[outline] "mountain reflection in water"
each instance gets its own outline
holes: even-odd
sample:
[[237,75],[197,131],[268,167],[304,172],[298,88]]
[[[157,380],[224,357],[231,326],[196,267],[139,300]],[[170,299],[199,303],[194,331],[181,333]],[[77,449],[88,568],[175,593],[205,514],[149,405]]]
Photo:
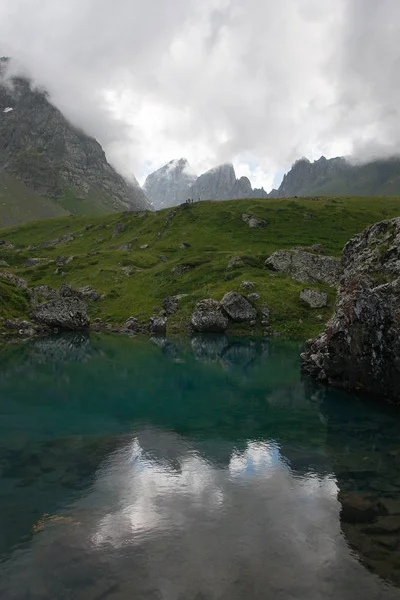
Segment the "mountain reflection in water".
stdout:
[[389,499],[396,495],[400,486],[399,415],[394,410],[300,381],[298,373],[298,347],[292,344],[233,341],[223,338],[200,338],[180,343],[108,337],[67,336],[4,349],[0,357],[0,468],[0,598],[8,599],[182,599],[307,599],[400,598],[396,546],[388,552],[359,524],[341,526],[338,490]]

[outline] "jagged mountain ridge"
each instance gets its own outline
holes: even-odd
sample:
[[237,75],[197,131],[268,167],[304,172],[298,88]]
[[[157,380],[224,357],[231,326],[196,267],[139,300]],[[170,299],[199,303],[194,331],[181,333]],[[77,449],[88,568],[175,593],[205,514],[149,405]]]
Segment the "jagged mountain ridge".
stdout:
[[400,158],[396,157],[372,161],[362,164],[354,164],[342,157],[327,159],[323,157],[313,162],[304,158],[296,161],[290,170],[284,177],[280,187],[269,194],[270,197],[292,197],[297,196],[302,197],[323,195],[362,196],[400,195]]
[[129,183],[108,163],[103,149],[97,141],[69,123],[59,110],[50,103],[48,96],[45,92],[33,89],[29,80],[22,77],[6,78],[8,59],[2,59],[0,71],[0,175],[6,175],[24,184],[28,189],[48,199],[56,199],[59,206],[68,210],[71,203],[79,210],[79,199],[88,213],[93,205],[93,212],[109,212],[125,210],[139,210],[150,208],[150,204],[140,186]]
[[228,163],[216,167],[197,177],[192,172],[186,159],[181,158],[170,162],[148,176],[143,187],[144,190],[153,203],[155,208],[158,209],[180,204],[189,198],[196,200],[224,200],[245,198],[268,197],[264,189],[252,189],[250,180],[246,177],[237,178],[233,165]]
[[189,190],[198,177],[191,171],[188,161],[184,158],[173,160],[148,176],[143,187],[144,191],[158,209],[164,208],[183,203],[188,197]]

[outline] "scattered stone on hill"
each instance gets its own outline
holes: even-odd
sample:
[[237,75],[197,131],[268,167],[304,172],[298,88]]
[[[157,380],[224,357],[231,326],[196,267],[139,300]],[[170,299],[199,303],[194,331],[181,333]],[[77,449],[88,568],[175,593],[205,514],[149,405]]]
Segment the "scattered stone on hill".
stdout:
[[112,238],[114,238],[123,233],[126,229],[126,225],[123,223],[116,223],[112,234]]
[[328,297],[327,293],[318,290],[304,289],[300,293],[300,299],[307,304],[312,308],[319,308],[326,307],[328,302]]
[[26,289],[27,289],[28,286],[26,280],[25,280],[14,275],[8,272],[0,272],[0,279],[3,279],[14,285],[19,288]]
[[74,240],[75,239],[73,234],[69,233],[52,240],[46,241],[39,244],[38,248],[54,248],[61,244],[70,242]]
[[170,315],[175,314],[178,310],[179,303],[180,301],[186,294],[179,294],[181,295],[172,296],[165,298],[162,304],[164,312],[165,310],[166,315]]
[[10,265],[4,260],[0,260],[0,267],[9,267]]
[[140,245],[139,248],[139,249],[144,250],[149,248],[151,246],[148,244],[142,244],[144,245]]
[[120,270],[124,275],[128,277],[133,273],[134,269],[132,266],[125,266],[127,267],[122,267]]
[[1,324],[3,329],[15,332],[21,337],[26,338],[35,336],[43,332],[37,325],[25,320],[17,319],[4,319]]
[[256,293],[249,293],[247,297],[251,302],[255,302],[259,300],[260,300],[261,297],[260,294]]
[[372,523],[379,515],[386,514],[386,511],[383,505],[377,502],[367,498],[361,494],[352,492],[353,493],[340,493],[339,498],[342,507],[340,517],[343,522],[348,523]]
[[163,254],[161,254],[160,253],[159,258],[162,262],[167,262],[169,260],[167,256]]
[[180,264],[182,265],[178,265],[171,270],[171,273],[175,276],[179,276],[185,273],[190,271],[194,268],[193,265],[189,264]]
[[0,240],[0,245],[2,248],[3,249],[10,249],[10,250],[15,248],[16,247],[12,244],[4,240]]
[[61,296],[57,299],[48,301],[38,305],[31,315],[31,318],[35,321],[46,326],[63,330],[72,330],[72,331],[85,329],[89,326],[90,322],[87,312],[87,306],[85,302],[76,296]]
[[227,267],[228,269],[232,269],[241,268],[245,266],[245,264],[241,257],[237,256],[233,257],[232,257]]
[[54,263],[54,260],[47,258],[30,258],[25,261],[24,266],[26,268],[35,267],[52,263]]
[[117,247],[117,251],[130,251],[132,248],[132,243],[126,243]]
[[79,293],[83,298],[90,300],[91,301],[96,301],[100,299],[100,294],[94,289],[89,285],[87,285],[77,289]]
[[124,333],[136,333],[141,331],[142,327],[139,322],[137,318],[130,316],[122,326],[121,328],[121,332]]
[[264,305],[261,310],[261,319],[262,317],[261,323],[264,327],[265,326],[269,325],[270,317],[270,312],[269,308],[265,305]]
[[250,281],[245,281],[247,280],[243,281],[242,281],[240,285],[240,288],[244,290],[249,290],[254,289],[255,285],[255,283]]
[[249,228],[264,228],[267,226],[267,222],[265,220],[257,218],[255,215],[251,214],[242,214],[242,220],[248,224]]
[[232,291],[225,294],[221,302],[221,306],[231,320],[238,323],[245,322],[249,322],[255,320],[257,316],[257,311],[246,298],[234,291]]
[[294,279],[302,283],[326,283],[334,287],[338,283],[341,276],[342,270],[341,264],[339,260],[333,257],[327,256],[323,256],[307,252],[301,249],[292,249],[290,250],[279,250],[275,252],[266,260],[265,265],[269,269],[287,274]]
[[166,334],[167,326],[167,317],[161,315],[157,315],[150,318],[150,333],[154,335],[164,335]]
[[182,242],[179,247],[181,249],[186,249],[190,247],[190,244],[186,242]]
[[308,347],[302,355],[302,372],[315,378],[333,385],[350,389],[359,389],[399,403],[400,366],[400,217],[372,225],[347,243],[343,251],[342,262],[344,273],[339,290],[334,314],[319,337],[309,342]]
[[212,299],[204,299],[196,304],[195,310],[192,315],[191,320],[191,325],[195,331],[203,333],[224,333],[228,327],[229,322],[227,316],[221,311],[220,303]]

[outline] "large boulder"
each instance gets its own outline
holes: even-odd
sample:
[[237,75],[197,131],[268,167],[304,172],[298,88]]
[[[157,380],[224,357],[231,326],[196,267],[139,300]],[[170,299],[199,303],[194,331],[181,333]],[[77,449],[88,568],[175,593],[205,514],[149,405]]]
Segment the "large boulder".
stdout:
[[192,315],[191,324],[195,331],[203,333],[222,333],[226,331],[229,323],[227,316],[222,311],[218,301],[211,299],[204,299],[196,304],[196,308]]
[[300,299],[307,304],[312,308],[319,308],[326,307],[328,302],[328,297],[327,293],[317,290],[307,289],[303,289],[300,293]]
[[275,252],[266,260],[265,265],[269,269],[283,273],[302,283],[326,283],[332,286],[337,285],[340,279],[342,269],[340,261],[334,257],[318,255],[299,248],[284,250],[279,250]]
[[400,218],[396,218],[372,226],[351,240],[344,248],[342,259],[344,272],[338,294],[334,315],[328,323],[324,332],[317,338],[309,342],[306,350],[302,355],[302,372],[324,382],[347,389],[362,390],[399,403],[400,363]]
[[76,296],[61,296],[57,299],[48,301],[38,305],[31,315],[33,320],[43,325],[53,328],[72,331],[85,329],[89,326],[90,322],[87,312],[87,305],[83,300]]
[[234,291],[226,293],[221,302],[221,305],[223,309],[227,314],[231,320],[237,323],[254,321],[257,316],[257,311],[247,299],[240,294]]

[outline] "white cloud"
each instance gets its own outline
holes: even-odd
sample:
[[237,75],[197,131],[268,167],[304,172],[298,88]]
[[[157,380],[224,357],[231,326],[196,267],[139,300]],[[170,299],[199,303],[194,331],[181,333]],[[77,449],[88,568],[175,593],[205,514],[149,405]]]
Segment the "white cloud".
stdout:
[[[176,157],[185,156],[199,173],[221,162],[234,161],[242,175],[249,173],[255,186],[271,187],[274,173],[284,171],[299,155],[314,158],[355,152],[364,156],[397,152],[400,140],[399,98],[400,94],[397,41],[400,33],[400,7],[397,0],[335,0],[282,0],[278,3],[271,0],[158,0],[146,4],[137,0],[68,0],[3,0],[0,6],[0,28],[1,52],[15,57],[39,84],[47,87],[55,103],[74,122],[99,139],[112,161],[126,174],[134,171],[142,182],[147,173]],[[257,164],[244,161],[250,155]]]

